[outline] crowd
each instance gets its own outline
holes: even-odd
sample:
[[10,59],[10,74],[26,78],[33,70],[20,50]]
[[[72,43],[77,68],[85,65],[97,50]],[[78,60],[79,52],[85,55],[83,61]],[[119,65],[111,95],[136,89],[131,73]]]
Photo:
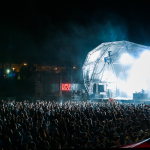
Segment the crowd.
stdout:
[[35,150],[60,149],[88,149],[109,148],[118,147],[122,145],[126,145],[132,143],[138,142],[150,137],[150,121],[149,114],[150,112],[149,105],[141,104],[137,105],[133,104],[129,104],[107,103],[101,102],[97,103],[91,102],[85,102],[75,103],[65,102],[64,104],[55,102],[50,102],[43,101],[35,103],[30,103],[26,101],[22,102],[11,103],[9,102],[2,105],[0,111],[0,148],[4,150],[19,150],[17,149],[28,150],[30,149]]

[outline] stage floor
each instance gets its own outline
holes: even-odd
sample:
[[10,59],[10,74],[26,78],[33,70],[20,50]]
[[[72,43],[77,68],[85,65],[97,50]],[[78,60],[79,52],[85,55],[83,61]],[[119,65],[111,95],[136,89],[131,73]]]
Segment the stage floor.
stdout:
[[[141,104],[141,103],[150,104],[150,98],[148,99],[137,99],[135,100],[131,98],[120,97],[116,97],[112,99],[117,99],[115,100],[119,103],[128,103]],[[105,102],[107,102],[109,98],[94,98],[90,100],[93,102],[102,102],[102,100]]]
[[[118,101],[123,100],[128,100],[133,101],[133,99],[131,98],[118,97],[114,97],[116,98],[112,98],[118,100]],[[104,100],[105,101],[109,99],[110,98],[94,98],[90,100]]]

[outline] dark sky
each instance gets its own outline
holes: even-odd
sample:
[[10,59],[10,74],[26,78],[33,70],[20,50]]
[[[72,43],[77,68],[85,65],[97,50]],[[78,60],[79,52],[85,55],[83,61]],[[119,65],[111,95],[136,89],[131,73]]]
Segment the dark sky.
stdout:
[[64,49],[68,48],[72,50],[72,54],[74,58],[78,57],[81,61],[82,65],[84,61],[88,52],[95,48],[97,46],[104,42],[108,42],[125,40],[145,45],[150,46],[150,13],[149,4],[141,1],[132,1],[132,3],[126,0],[126,1],[121,0],[120,2],[111,0],[111,1],[94,0],[88,1],[68,1],[64,0],[58,1],[56,0],[47,2],[34,0],[27,0],[13,1],[3,0],[0,4],[0,62],[5,62],[9,60],[9,55],[13,63],[31,62],[38,63],[46,62],[52,64],[57,64],[59,61],[59,53],[60,49]]

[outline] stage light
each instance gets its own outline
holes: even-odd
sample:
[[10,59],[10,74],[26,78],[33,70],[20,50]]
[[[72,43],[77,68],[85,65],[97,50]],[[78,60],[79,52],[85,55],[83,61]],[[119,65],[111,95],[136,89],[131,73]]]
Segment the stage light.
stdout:
[[142,52],[138,59],[134,59],[134,62],[131,67],[128,71],[128,76],[126,81],[124,81],[120,79],[120,81],[118,85],[120,90],[125,93],[126,93],[128,97],[132,97],[134,92],[141,92],[141,89],[144,89],[148,94],[149,96],[150,92],[150,78],[149,73],[150,75],[150,70],[147,68],[150,68],[150,51],[146,51]]
[[70,83],[65,84],[67,83],[63,83],[62,86],[62,91],[70,91],[71,85]]
[[7,70],[7,74],[9,74],[10,70]]
[[126,53],[122,55],[120,59],[121,64],[126,65],[134,64],[133,63],[134,59],[128,54]]

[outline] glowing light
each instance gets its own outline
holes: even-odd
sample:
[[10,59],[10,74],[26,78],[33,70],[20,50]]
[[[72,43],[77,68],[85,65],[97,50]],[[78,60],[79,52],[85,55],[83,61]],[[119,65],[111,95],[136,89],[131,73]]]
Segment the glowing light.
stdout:
[[4,76],[5,76],[5,75],[4,74]]
[[57,68],[54,68],[54,70],[57,70]]
[[25,64],[24,62],[24,66],[27,66],[26,62]]
[[10,70],[7,70],[7,74],[9,74]]
[[66,84],[62,84],[62,91],[70,91],[71,85],[70,83]]
[[139,58],[140,59],[136,59],[134,63],[128,73],[128,78],[126,82],[124,81],[120,81],[119,86],[119,87],[122,91],[126,92],[128,96],[132,96],[134,92],[141,92],[142,89],[146,91],[150,97],[150,68],[149,70],[150,66],[150,51],[144,51]]
[[121,64],[126,65],[128,65],[133,64],[134,60],[129,54],[125,53],[126,54],[123,54],[120,60]]
[[76,67],[73,67],[74,70]]
[[14,72],[15,69],[16,68],[12,68]]

